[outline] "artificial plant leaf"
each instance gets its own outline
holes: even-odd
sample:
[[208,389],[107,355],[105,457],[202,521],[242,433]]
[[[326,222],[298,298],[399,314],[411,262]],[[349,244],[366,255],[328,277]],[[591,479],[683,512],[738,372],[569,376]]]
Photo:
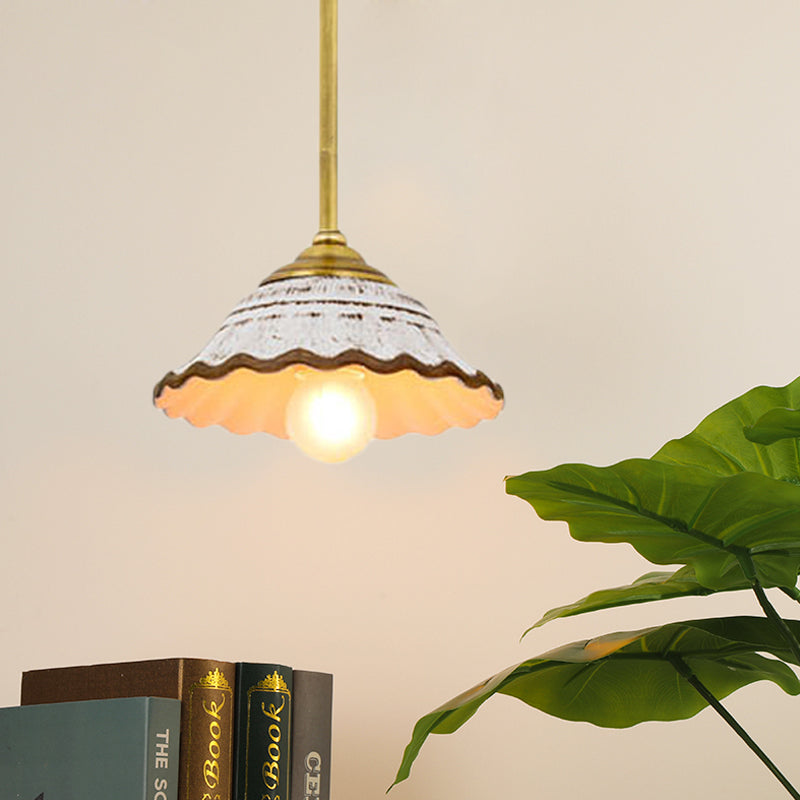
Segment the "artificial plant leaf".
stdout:
[[800,410],[785,408],[774,408],[763,415],[751,426],[745,427],[744,432],[745,436],[749,441],[764,445],[770,445],[781,440],[800,438]]
[[643,459],[631,459],[606,468],[573,463],[506,479],[506,491],[529,502],[542,519],[567,521],[572,537],[579,541],[628,542],[644,557],[655,564],[684,564],[693,566],[697,580],[704,586],[719,591],[749,583],[751,573],[765,586],[794,587],[800,567],[800,486],[747,471],[724,477],[706,470]]
[[[686,566],[675,572],[649,572],[628,585],[595,591],[578,601],[551,609],[525,631],[523,636],[550,621],[605,609],[668,599],[712,594],[715,590],[705,587],[697,580],[694,570],[691,566]],[[743,580],[741,585],[728,587],[724,591],[749,588],[749,583]]]
[[[704,586],[697,580],[694,570],[691,566],[686,566],[675,572],[655,572],[647,573],[628,585],[595,591],[578,601],[549,610],[523,633],[523,637],[532,630],[554,620],[607,609],[642,603],[693,596],[706,596],[717,591],[732,591],[752,588],[746,579],[731,584],[722,589],[716,590]],[[800,589],[793,587],[782,587],[786,593],[800,603]]]
[[[500,672],[418,720],[394,782],[404,781],[424,741],[432,733],[451,733],[465,723],[489,697],[498,693],[513,696],[553,716],[613,728],[627,727],[649,720],[679,720],[693,716],[708,704],[678,672],[673,664],[680,658],[718,700],[755,681],[770,680],[792,696],[800,693],[800,680],[784,662],[798,663],[774,625],[765,618],[737,617],[680,622],[638,631],[614,633],[560,647]],[[787,621],[795,636],[800,636],[800,621]]]
[[653,456],[654,460],[703,468],[721,475],[730,475],[744,471],[751,471],[786,481],[800,483],[800,448],[796,439],[782,439],[769,446],[748,439],[745,435],[745,428],[751,428],[766,414],[775,409],[800,408],[800,377],[785,387],[756,387],[712,412],[688,435],[668,442]]

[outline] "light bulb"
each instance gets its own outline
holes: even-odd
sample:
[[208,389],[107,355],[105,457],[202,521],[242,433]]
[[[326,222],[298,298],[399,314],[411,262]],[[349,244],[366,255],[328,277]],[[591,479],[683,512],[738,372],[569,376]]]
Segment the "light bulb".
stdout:
[[346,367],[330,371],[304,370],[297,373],[297,386],[288,403],[286,413],[286,425],[289,436],[302,451],[313,458],[330,463],[345,461],[360,452],[374,436],[376,427],[376,411],[374,402],[364,383],[364,375],[359,369]]

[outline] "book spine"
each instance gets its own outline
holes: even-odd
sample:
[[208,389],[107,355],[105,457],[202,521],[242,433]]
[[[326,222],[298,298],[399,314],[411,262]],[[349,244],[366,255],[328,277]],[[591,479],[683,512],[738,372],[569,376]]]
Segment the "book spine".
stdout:
[[236,679],[230,671],[234,665],[218,665],[201,677],[188,675],[184,666],[183,709],[183,725],[181,743],[181,800],[230,800],[232,791],[234,720],[234,706],[233,685]]
[[292,692],[293,678],[291,668],[276,664],[239,663],[236,670],[236,683],[234,800],[289,800],[290,781]]
[[180,707],[178,701],[164,698],[150,697],[147,706],[147,761],[144,772],[145,778],[143,800],[178,800],[179,796],[178,785],[179,765]]
[[290,800],[330,800],[332,719],[333,676],[327,673],[295,670],[293,674],[293,695]]

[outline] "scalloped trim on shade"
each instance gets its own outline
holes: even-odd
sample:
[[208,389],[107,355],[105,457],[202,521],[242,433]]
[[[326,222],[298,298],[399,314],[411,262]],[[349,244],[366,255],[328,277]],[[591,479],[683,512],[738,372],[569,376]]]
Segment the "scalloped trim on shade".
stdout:
[[[257,372],[242,366],[213,380],[191,375],[176,389],[166,385],[153,402],[170,417],[183,417],[198,428],[218,424],[237,434],[264,432],[283,438],[289,438],[285,426],[286,407],[296,387],[296,373],[308,367],[292,365],[278,372]],[[350,368],[362,371],[367,389],[373,397],[378,411],[375,438],[388,439],[412,432],[430,435],[438,434],[450,427],[472,427],[481,420],[495,418],[504,404],[487,385],[470,388],[454,375],[430,380],[410,370],[386,373],[376,373],[354,366]]]
[[423,305],[393,285],[353,277],[315,276],[294,278],[263,284],[232,311],[220,329],[197,357],[177,371],[168,373],[154,388],[154,403],[171,417],[183,417],[196,426],[219,424],[236,433],[264,431],[286,439],[285,409],[296,385],[296,371],[306,369],[332,370],[345,367],[361,370],[378,410],[377,438],[392,438],[408,432],[436,434],[450,427],[471,427],[481,420],[496,417],[503,405],[503,389],[457,356]]

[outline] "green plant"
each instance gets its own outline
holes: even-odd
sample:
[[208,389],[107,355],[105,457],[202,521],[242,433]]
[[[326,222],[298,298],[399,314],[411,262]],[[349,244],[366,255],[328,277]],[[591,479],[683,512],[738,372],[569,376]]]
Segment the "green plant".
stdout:
[[800,378],[785,387],[757,387],[713,412],[688,436],[668,442],[650,459],[630,459],[609,467],[569,464],[505,479],[507,492],[528,501],[542,519],[567,521],[571,536],[580,541],[628,543],[647,560],[658,565],[682,565],[677,571],[648,573],[626,586],[597,591],[571,604],[552,609],[526,631],[559,618],[635,603],[750,589],[766,616],[690,620],[637,631],[610,634],[571,644],[508,668],[418,720],[394,782],[404,781],[428,734],[455,732],[491,696],[500,692],[562,719],[587,721],[603,727],[622,728],[648,720],[687,719],[709,705],[723,717],[795,799],[800,795],[719,701],[739,688],[759,680],[771,680],[791,695],[800,694],[800,681],[791,666],[800,666],[800,620],[783,620],[769,600],[767,589],[779,590],[800,602],[797,580],[800,569]]

